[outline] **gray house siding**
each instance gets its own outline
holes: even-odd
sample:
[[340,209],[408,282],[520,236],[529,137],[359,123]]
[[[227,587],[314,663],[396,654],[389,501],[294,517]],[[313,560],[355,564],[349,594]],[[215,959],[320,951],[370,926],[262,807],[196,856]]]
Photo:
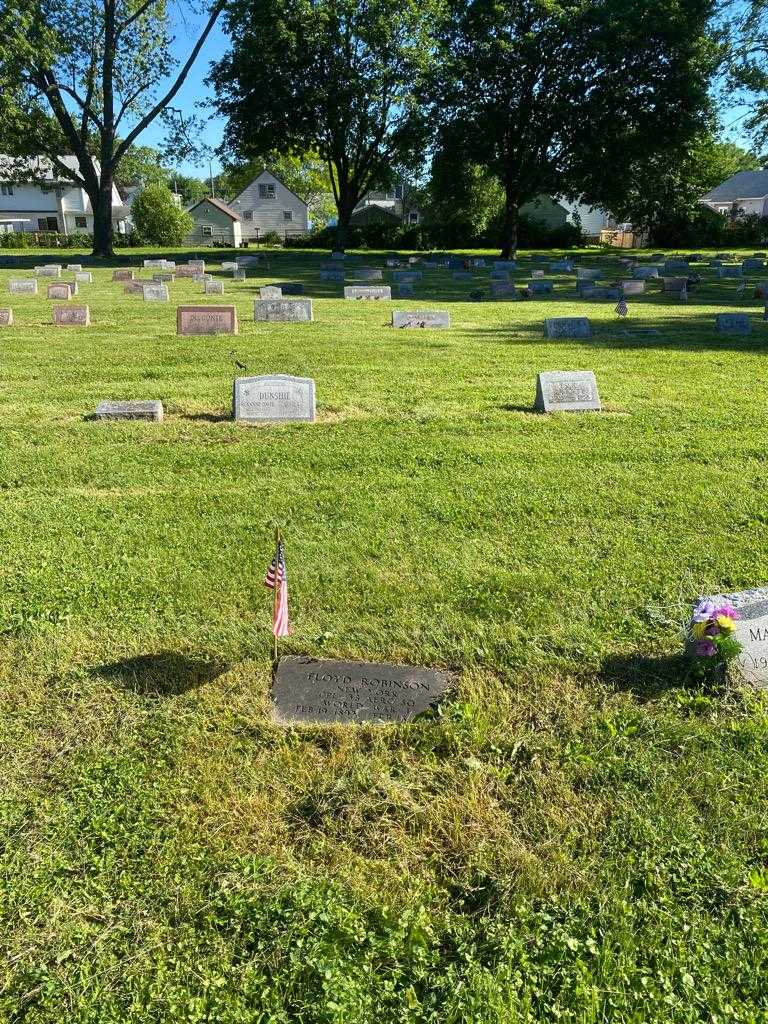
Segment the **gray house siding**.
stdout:
[[244,240],[253,240],[273,231],[282,237],[306,233],[309,229],[309,214],[307,204],[292,192],[270,172],[264,171],[247,186],[228,206],[241,217],[242,236]]
[[228,214],[206,199],[199,202],[189,211],[194,221],[193,230],[185,237],[185,244],[192,245],[197,247],[213,245],[215,243],[225,244],[234,247],[240,247],[241,241],[241,225],[239,220],[235,220]]

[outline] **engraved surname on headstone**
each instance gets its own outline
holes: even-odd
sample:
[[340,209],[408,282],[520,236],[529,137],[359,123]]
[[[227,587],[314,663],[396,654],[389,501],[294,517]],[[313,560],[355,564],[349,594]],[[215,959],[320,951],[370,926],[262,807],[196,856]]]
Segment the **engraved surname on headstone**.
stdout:
[[261,286],[259,293],[261,299],[281,299],[283,294],[282,288],[275,286]]
[[206,280],[204,287],[205,294],[224,294],[224,282],[217,280]]
[[585,317],[556,317],[545,319],[545,337],[553,339],[564,338],[587,339],[592,337],[590,320]]
[[312,303],[311,299],[259,299],[254,301],[254,320],[262,322],[310,322],[313,318]]
[[132,281],[134,277],[134,272],[129,269],[126,268],[113,271],[112,278],[112,282],[121,282]]
[[278,723],[378,723],[410,721],[416,716],[433,708],[455,685],[455,677],[452,673],[432,668],[401,665],[319,660],[299,656],[280,658],[272,687],[273,715]]
[[75,281],[79,283],[93,283],[93,276],[91,272],[83,271],[79,271],[75,273]]
[[169,301],[169,292],[166,284],[155,282],[144,283],[142,287],[143,291],[143,297],[145,301],[154,301],[165,302]]
[[645,288],[645,282],[642,280],[633,280],[623,280],[620,285],[622,291],[625,296],[632,296],[644,294]]
[[177,335],[201,335],[238,334],[238,325],[236,311],[234,306],[205,306],[188,305],[177,307]]
[[[740,617],[736,621],[734,637],[742,646],[741,652],[728,667],[736,680],[758,689],[768,689],[768,587],[760,587],[750,590],[727,594],[710,595],[705,598],[719,604],[727,601],[736,609]],[[689,645],[689,651],[692,650],[692,641]]]
[[535,407],[540,412],[554,412],[601,411],[601,404],[595,377],[593,371],[548,371],[537,375]]
[[89,306],[65,306],[59,305],[53,307],[53,324],[57,326],[88,326],[90,322]]
[[38,283],[36,279],[11,279],[9,282],[9,290],[11,294],[28,295],[38,295]]
[[8,308],[0,308],[0,327],[4,327],[13,326],[14,321],[12,309]]
[[751,334],[751,323],[747,314],[741,313],[721,313],[716,315],[715,319],[716,329],[718,333],[726,335],[747,335]]
[[313,379],[278,374],[236,378],[233,387],[233,417],[237,422],[272,423],[296,421],[305,422],[314,422],[316,413],[315,404],[315,383]]
[[422,328],[450,328],[450,313],[445,311],[417,310],[419,311],[392,311],[392,326],[399,329]]
[[146,420],[156,422],[162,422],[164,413],[161,401],[157,400],[131,400],[115,401],[105,400],[98,404],[93,417],[98,420]]
[[391,299],[391,288],[388,286],[370,287],[362,286],[346,286],[344,289],[344,298],[354,300],[387,300]]

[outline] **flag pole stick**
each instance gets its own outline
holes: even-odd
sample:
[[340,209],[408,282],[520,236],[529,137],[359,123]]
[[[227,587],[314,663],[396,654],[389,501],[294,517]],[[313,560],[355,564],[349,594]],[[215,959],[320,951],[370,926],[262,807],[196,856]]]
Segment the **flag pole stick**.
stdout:
[[[273,594],[273,625],[276,618],[279,595],[279,582],[278,578],[280,565],[276,564],[275,583]],[[275,669],[278,663],[278,638],[276,634],[273,634],[273,660]],[[275,539],[276,561],[278,548],[281,540],[281,533],[279,528],[275,528]]]

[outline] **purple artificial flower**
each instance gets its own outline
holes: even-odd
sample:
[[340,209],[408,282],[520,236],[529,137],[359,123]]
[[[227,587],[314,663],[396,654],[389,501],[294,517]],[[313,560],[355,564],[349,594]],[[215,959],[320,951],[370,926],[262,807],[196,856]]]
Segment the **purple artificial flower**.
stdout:
[[705,622],[715,617],[716,609],[714,602],[708,599],[701,599],[694,608],[693,613],[693,621],[698,622]]
[[719,625],[715,622],[709,622],[704,630],[705,636],[710,637],[716,636],[720,634],[721,630]]
[[716,608],[714,614],[715,618],[721,615],[729,617],[734,620],[736,620],[740,618],[738,611],[728,602],[725,602]]
[[716,648],[713,642],[710,640],[705,639],[697,642],[696,647],[696,654],[700,656],[707,657],[715,656]]

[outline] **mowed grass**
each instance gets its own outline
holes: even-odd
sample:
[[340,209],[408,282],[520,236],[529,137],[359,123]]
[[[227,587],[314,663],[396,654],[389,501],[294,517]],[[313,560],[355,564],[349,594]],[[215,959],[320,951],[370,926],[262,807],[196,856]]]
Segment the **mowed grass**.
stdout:
[[[470,303],[469,291],[488,286],[488,270],[459,285],[447,270],[428,272],[413,300],[344,303],[339,284],[318,282],[321,253],[273,253],[271,267],[206,298],[199,284],[177,279],[167,306],[127,296],[103,266],[75,300],[91,306],[89,329],[55,329],[48,299],[7,295],[15,270],[0,270],[0,306],[12,306],[16,325],[0,331],[1,700],[0,909],[3,931],[0,1019],[10,1022],[209,1022],[217,1024],[507,1024],[511,1022],[765,1022],[768,1018],[768,737],[765,703],[758,697],[692,685],[679,654],[688,602],[700,593],[768,583],[766,376],[767,329],[761,303],[708,271],[686,306],[650,288],[620,323],[610,302],[576,302],[573,275],[556,274],[552,301]],[[271,597],[262,584],[276,524],[286,536],[293,632],[282,652],[435,665],[458,671],[459,689],[436,715],[409,725],[284,729],[269,721]],[[253,374],[283,372],[316,379],[319,420],[313,425],[246,427],[230,421],[234,358]],[[594,369],[605,408],[601,414],[533,414],[536,373],[548,369]],[[251,309],[259,284],[302,281],[315,306],[312,324],[256,324]],[[176,337],[175,305],[194,302],[236,304],[239,336]],[[104,398],[160,398],[165,423],[95,423],[87,417]],[[448,308],[451,330],[393,331],[391,309]],[[591,341],[544,341],[544,316],[589,315],[595,332]],[[718,337],[713,316],[722,309],[752,314],[751,337]],[[577,261],[622,276],[617,256],[590,250]],[[26,264],[80,259],[66,252],[22,254]],[[365,253],[359,262],[382,266],[383,253]],[[535,265],[524,255],[518,281]]]

